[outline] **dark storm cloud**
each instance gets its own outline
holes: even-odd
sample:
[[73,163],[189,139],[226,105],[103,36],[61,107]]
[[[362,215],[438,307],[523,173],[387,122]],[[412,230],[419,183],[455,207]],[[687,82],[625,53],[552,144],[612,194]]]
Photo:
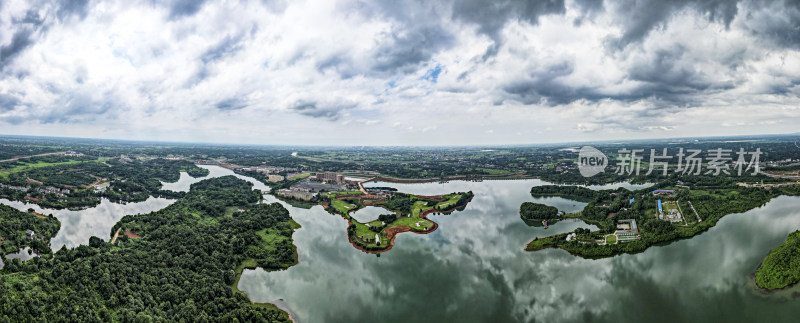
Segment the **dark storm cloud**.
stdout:
[[710,21],[723,23],[727,27],[738,13],[737,1],[719,0],[711,0],[689,1],[637,0],[639,1],[623,2],[617,3],[615,15],[617,16],[615,20],[623,27],[623,33],[621,37],[610,39],[609,44],[612,48],[621,49],[632,43],[638,43],[643,39],[654,29],[665,26],[669,19],[679,12],[686,9],[693,10],[704,16]]
[[16,97],[11,95],[5,94],[0,93],[0,112],[5,112],[13,110],[19,103],[20,105],[20,100]]
[[216,104],[216,108],[220,110],[225,111],[239,110],[244,108],[248,106],[247,105],[246,103],[237,98],[228,98],[230,99],[223,100]]
[[23,29],[17,31],[13,36],[10,43],[6,45],[0,46],[0,71],[4,70],[9,63],[24,50],[33,44],[32,33],[29,29]]
[[[44,2],[32,5],[32,9],[25,11],[24,16],[18,17],[11,17],[11,24],[10,29],[2,32],[14,33],[9,44],[0,44],[0,71],[2,71],[21,53],[26,49],[34,44],[37,38],[46,33],[50,26],[54,22],[46,20],[47,14],[41,16],[38,11],[38,7],[46,7]],[[54,6],[49,8],[55,12],[55,16],[60,20],[64,20],[74,16],[81,20],[85,18],[88,12],[88,0],[66,0],[54,2]]]
[[171,3],[170,10],[169,19],[179,19],[187,16],[191,16],[198,12],[203,6],[206,1],[204,0],[176,0]]
[[20,18],[12,18],[13,24],[30,24],[36,26],[42,25],[44,19],[40,16],[38,12],[33,10],[28,10],[25,14],[25,16]]
[[566,61],[533,72],[528,79],[511,82],[503,86],[502,90],[506,93],[511,95],[511,98],[526,104],[539,104],[556,105],[569,103],[577,99],[577,93],[576,89],[562,83],[558,78],[570,75],[573,71],[573,67],[571,63]]
[[56,12],[57,16],[62,20],[75,15],[81,20],[85,18],[88,12],[89,6],[88,7],[89,0],[62,0],[58,2],[59,6]]
[[454,1],[452,14],[454,19],[468,23],[477,25],[479,32],[485,34],[493,40],[494,44],[488,48],[483,58],[484,60],[495,55],[502,43],[499,33],[508,21],[515,20],[527,22],[534,25],[538,23],[540,16],[551,14],[563,14],[566,10],[563,0],[551,0],[539,1],[535,0],[517,1],[513,0],[501,1],[468,0],[464,1]]
[[651,54],[647,60],[640,61],[632,66],[628,73],[630,79],[645,82],[665,93],[675,92],[679,94],[683,92],[701,91],[709,89],[729,89],[733,85],[726,82],[714,82],[700,74],[693,65],[697,63],[694,59],[682,57],[686,54],[685,49],[680,46],[676,46],[668,50],[658,50]]
[[429,61],[436,53],[453,46],[454,42],[453,32],[449,30],[443,25],[441,9],[430,3],[420,3],[385,1],[378,2],[360,1],[350,5],[339,8],[342,15],[356,13],[369,19],[377,19],[393,23],[392,29],[382,34],[375,41],[377,46],[369,55],[371,59],[367,62],[357,61],[348,53],[338,53],[332,56],[320,59],[316,64],[319,71],[334,70],[341,74],[343,78],[348,78],[360,72],[372,76],[385,76],[397,73],[407,73],[414,72],[420,65]]
[[323,72],[330,70],[336,71],[342,79],[346,79],[350,78],[354,76],[358,73],[355,68],[356,66],[354,61],[347,54],[343,53],[338,53],[322,59],[316,63],[316,67],[318,71]]
[[512,99],[525,104],[542,104],[552,106],[566,104],[581,100],[592,102],[611,99],[616,101],[631,102],[646,99],[650,100],[654,108],[673,106],[688,106],[699,105],[696,95],[713,93],[734,88],[736,84],[723,80],[716,80],[714,76],[703,75],[696,67],[696,58],[686,57],[686,49],[677,45],[669,49],[657,50],[634,63],[628,70],[626,80],[637,81],[638,85],[634,86],[622,93],[607,93],[598,88],[571,85],[563,79],[573,73],[573,65],[568,61],[544,67],[531,72],[528,78],[507,83],[500,88],[509,96],[502,99]]
[[324,104],[313,101],[299,101],[290,107],[291,110],[305,116],[316,118],[327,119],[333,121],[338,120],[345,111],[357,107],[357,104],[353,103],[346,103]]
[[773,46],[780,48],[789,48],[796,49],[800,48],[800,1],[754,1],[749,5],[756,11],[750,14],[745,24],[745,28],[751,33],[759,38],[769,40]]
[[371,76],[379,77],[391,75],[397,73],[409,73],[414,72],[423,64],[431,60],[432,56],[438,52],[451,46],[454,39],[450,32],[446,31],[440,26],[430,26],[428,27],[413,27],[407,30],[401,30],[384,35],[379,42],[378,46],[370,55],[371,59],[369,62],[357,61],[348,53],[338,53],[319,60],[316,65],[317,69],[321,72],[328,70],[333,70],[339,73],[342,78],[349,78],[357,74],[362,73]]
[[500,1],[472,0],[454,1],[453,6],[453,18],[478,25],[480,32],[486,34],[495,39],[499,31],[510,20],[516,20],[525,21],[531,24],[538,24],[539,16],[550,14],[560,14],[565,12],[564,1],[558,0],[551,0],[539,1],[535,0],[519,1],[512,0]]
[[416,67],[419,63],[429,61],[435,53],[444,48],[450,47],[453,41],[452,35],[441,27],[442,26],[429,26],[417,29],[407,30],[401,33],[394,33],[389,36],[387,41],[375,52],[373,69],[381,72],[403,70],[407,67]]

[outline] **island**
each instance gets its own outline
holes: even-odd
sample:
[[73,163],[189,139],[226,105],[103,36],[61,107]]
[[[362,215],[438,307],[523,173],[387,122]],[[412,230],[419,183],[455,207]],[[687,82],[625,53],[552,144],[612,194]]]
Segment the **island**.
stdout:
[[520,216],[527,224],[532,225],[547,224],[547,221],[556,221],[560,215],[559,210],[555,207],[537,203],[529,202],[524,202],[520,207]]
[[[534,239],[528,243],[525,250],[536,251],[548,248],[560,248],[574,255],[591,259],[608,257],[623,253],[637,253],[655,245],[692,237],[711,228],[725,215],[743,212],[764,205],[773,198],[782,195],[800,196],[800,185],[793,181],[785,185],[752,185],[739,182],[741,178],[705,176],[699,175],[667,179],[656,183],[653,187],[632,191],[622,188],[611,190],[591,190],[586,187],[553,185],[534,187],[530,191],[534,197],[557,196],[589,202],[587,206],[578,213],[564,214],[562,218],[575,218],[598,227],[594,231],[582,228],[570,232]],[[524,219],[526,205],[522,205],[521,214]]]
[[[355,248],[368,253],[380,253],[390,250],[394,245],[394,241],[398,233],[408,232],[426,234],[435,231],[439,225],[426,217],[432,213],[449,214],[456,210],[462,210],[475,194],[471,192],[460,192],[434,196],[415,195],[398,192],[393,189],[379,188],[372,189],[366,194],[360,191],[348,191],[321,193],[320,203],[329,213],[339,215],[348,221],[347,233],[348,239]],[[388,213],[379,215],[378,219],[367,222],[360,222],[350,214],[366,206],[372,206],[384,208]]]
[[776,248],[770,251],[766,257],[761,263],[755,273],[755,282],[758,287],[769,290],[782,289],[794,285],[800,281],[800,231],[795,231],[790,234],[785,242]]

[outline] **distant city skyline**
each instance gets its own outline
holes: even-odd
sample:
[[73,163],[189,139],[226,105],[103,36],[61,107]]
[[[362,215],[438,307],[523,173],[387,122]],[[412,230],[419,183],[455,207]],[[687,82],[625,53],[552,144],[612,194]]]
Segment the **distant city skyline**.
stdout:
[[445,1],[416,2],[342,1],[85,1],[12,1],[0,4],[0,134],[180,142],[273,145],[413,146],[420,145],[515,145],[618,140],[798,133],[800,126],[800,4],[788,1],[638,1],[634,2],[560,1]]

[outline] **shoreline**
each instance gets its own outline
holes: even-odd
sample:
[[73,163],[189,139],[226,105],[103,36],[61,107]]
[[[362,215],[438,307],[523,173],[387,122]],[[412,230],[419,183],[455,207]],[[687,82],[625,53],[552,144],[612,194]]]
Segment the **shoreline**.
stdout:
[[[242,262],[235,270],[235,276],[234,281],[230,286],[234,293],[240,293],[246,296],[253,306],[275,309],[284,313],[286,316],[289,322],[298,322],[293,319],[290,310],[282,308],[276,304],[271,302],[255,302],[251,300],[249,295],[238,287],[242,275],[245,269],[255,270],[255,269],[260,268],[265,271],[274,271],[287,270],[295,265],[299,264],[299,253],[297,252],[297,248],[292,238],[292,245],[294,248],[294,261],[283,268],[276,268],[274,269],[261,267],[256,264],[248,264],[247,262],[252,261],[252,259],[248,259]],[[293,228],[292,236],[301,226],[297,223],[297,227]],[[296,223],[292,218],[290,223]],[[278,301],[284,302],[280,298]]]
[[417,179],[408,179],[388,177],[378,176],[366,179],[359,183],[380,182],[385,182],[403,184],[429,183],[432,182],[444,182],[464,180],[513,180],[536,179],[535,177],[524,174],[500,174],[496,175],[482,175],[474,177],[465,175],[453,176],[445,178]]
[[[756,280],[756,274],[758,270],[763,264],[766,259],[775,249],[779,248],[782,244],[777,247],[770,249],[751,273],[750,275],[750,280],[752,284],[755,289],[763,294],[773,294],[788,290],[800,284],[800,280],[799,280],[780,288],[770,289],[759,286]],[[793,298],[800,297],[800,295],[796,296],[792,295]]]
[[[445,211],[440,210],[430,209],[420,212],[419,217],[430,221],[434,224],[432,228],[422,231],[416,231],[407,226],[403,225],[395,226],[383,229],[387,231],[387,237],[389,242],[386,248],[375,250],[368,250],[356,244],[349,233],[345,230],[348,240],[352,246],[361,251],[370,254],[379,254],[391,250],[394,246],[396,237],[401,233],[409,232],[417,234],[428,234],[438,229],[439,225],[438,223],[427,218],[428,214],[434,213],[451,214],[459,207],[454,207]],[[464,207],[474,198],[474,195],[468,199]],[[389,232],[389,229],[397,228],[400,230],[394,230],[397,232]],[[352,221],[348,220],[348,226],[352,225]]]

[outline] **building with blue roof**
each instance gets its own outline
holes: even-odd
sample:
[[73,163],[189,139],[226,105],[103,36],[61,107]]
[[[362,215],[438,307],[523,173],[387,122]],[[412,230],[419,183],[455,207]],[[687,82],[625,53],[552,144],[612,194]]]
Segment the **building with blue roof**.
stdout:
[[663,214],[662,201],[659,199],[657,202],[658,210],[659,214],[659,218],[662,219],[663,219]]
[[663,194],[674,194],[675,192],[675,190],[657,189],[650,192],[654,195]]

